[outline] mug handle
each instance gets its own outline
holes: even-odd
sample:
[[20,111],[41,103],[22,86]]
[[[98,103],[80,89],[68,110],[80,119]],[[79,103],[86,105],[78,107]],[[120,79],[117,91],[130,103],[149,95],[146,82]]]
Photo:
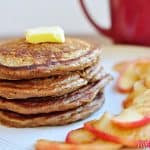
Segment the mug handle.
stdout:
[[89,12],[85,4],[85,1],[83,0],[79,0],[81,7],[85,15],[91,24],[100,32],[109,37],[112,37],[112,29],[111,28],[109,29],[105,29],[99,26],[94,20],[89,13]]

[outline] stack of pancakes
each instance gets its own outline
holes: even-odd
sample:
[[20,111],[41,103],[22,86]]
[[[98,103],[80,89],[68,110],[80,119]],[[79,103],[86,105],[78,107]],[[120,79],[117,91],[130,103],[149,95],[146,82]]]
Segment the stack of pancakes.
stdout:
[[25,39],[18,39],[0,43],[0,117],[0,122],[6,125],[16,127],[31,127],[49,125],[64,125],[87,117],[101,107],[104,101],[103,90],[105,86],[111,79],[110,75],[106,73],[101,65],[101,50],[89,43],[76,39],[68,38],[65,43],[60,44],[58,43],[51,43],[31,44],[26,42]]

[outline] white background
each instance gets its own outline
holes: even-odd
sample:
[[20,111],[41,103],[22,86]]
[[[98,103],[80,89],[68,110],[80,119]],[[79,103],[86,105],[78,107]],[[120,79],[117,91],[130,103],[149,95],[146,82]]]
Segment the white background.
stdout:
[[[96,32],[89,23],[83,14],[80,7],[79,2],[78,0],[0,0],[0,37],[12,35],[19,35],[23,33],[27,29],[32,27],[45,26],[58,25],[62,26],[67,34],[92,34],[96,33]],[[84,0],[87,2],[88,6],[91,11],[92,15],[104,26],[108,27],[109,23],[109,19],[108,2],[110,0]]]

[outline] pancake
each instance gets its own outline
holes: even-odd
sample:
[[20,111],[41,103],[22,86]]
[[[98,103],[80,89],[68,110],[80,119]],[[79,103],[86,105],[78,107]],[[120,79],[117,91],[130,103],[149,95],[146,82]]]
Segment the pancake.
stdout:
[[91,67],[88,68],[82,71],[78,71],[78,72],[80,75],[82,77],[86,79],[91,82],[94,82],[99,80],[106,75],[106,73],[101,64],[101,59],[99,59],[97,63]]
[[77,109],[73,109],[68,111],[61,112],[57,112],[46,114],[28,115],[22,115],[12,112],[8,111],[4,111],[0,110],[0,123],[8,126],[21,128],[28,127],[46,126],[50,126],[63,125],[67,124],[83,119],[87,117],[100,108],[104,102],[104,97],[103,93],[100,93],[95,99],[95,100],[90,103],[87,104],[79,107]]
[[104,86],[111,80],[111,77],[108,75],[107,74],[104,78],[99,81],[94,83],[90,83],[87,85],[67,95],[66,95],[59,97],[49,97],[33,98],[22,100],[9,100],[2,98],[0,98],[0,109],[5,110],[7,110],[22,114],[31,114],[48,113],[56,111],[63,111],[71,109],[74,109],[78,107],[86,104],[92,101],[96,96],[98,92],[103,90]]
[[54,76],[49,78],[45,78],[28,80],[9,81],[5,80],[1,80],[0,83],[0,96],[9,99],[24,99],[34,97],[45,97],[49,96],[53,97],[57,96],[61,96],[65,94],[69,93],[78,89],[83,86],[88,84],[88,82],[98,81],[99,80],[105,76],[106,74],[98,62],[98,64],[96,65],[88,68],[83,71],[79,72],[74,72],[67,75],[59,76]]
[[63,43],[46,43],[34,44],[28,43],[23,39],[19,39],[11,40],[6,42],[2,42],[0,45],[0,79],[15,80],[26,79],[39,78],[48,77],[54,75],[60,75],[65,74],[72,71],[83,70],[86,68],[91,66],[96,63],[99,58],[101,52],[100,49],[84,41],[77,39],[70,38],[66,38],[66,41]]

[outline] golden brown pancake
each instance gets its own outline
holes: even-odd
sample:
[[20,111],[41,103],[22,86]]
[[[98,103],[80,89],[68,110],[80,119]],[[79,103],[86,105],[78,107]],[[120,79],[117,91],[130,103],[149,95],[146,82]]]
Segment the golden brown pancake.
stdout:
[[47,126],[63,125],[71,123],[85,118],[92,114],[94,112],[101,107],[104,101],[104,96],[101,92],[95,99],[95,100],[90,103],[87,104],[79,107],[78,108],[67,111],[50,113],[46,114],[28,115],[21,115],[13,112],[0,110],[0,123],[1,123],[8,126],[21,128],[28,127]]
[[82,77],[86,79],[91,82],[94,82],[100,80],[104,75],[105,77],[106,73],[101,64],[101,59],[99,59],[97,63],[91,67],[89,67],[86,69],[81,71],[77,71],[80,75]]
[[103,89],[107,83],[111,80],[111,76],[107,75],[106,76],[99,81],[98,81],[94,83],[90,83],[87,85],[67,95],[66,95],[59,97],[47,97],[35,98],[16,100],[8,100],[1,97],[0,98],[0,109],[5,110],[7,110],[22,114],[32,114],[47,113],[59,111],[65,111],[70,109],[74,109],[78,107],[86,104],[92,101],[96,96],[99,91],[103,90]]
[[28,43],[23,39],[19,39],[11,40],[6,42],[2,42],[0,45],[0,79],[17,80],[22,79],[26,79],[39,78],[48,77],[54,75],[60,75],[65,74],[72,71],[82,70],[95,64],[99,58],[101,51],[96,47],[84,41],[77,39],[69,38],[68,37],[64,43],[48,43],[34,44]]
[[41,97],[52,96],[52,97],[56,96],[60,96],[71,92],[76,90],[85,85],[89,82],[94,82],[99,80],[105,76],[106,74],[98,62],[98,64],[96,65],[88,68],[83,71],[73,72],[67,75],[59,76],[54,76],[49,78],[45,78],[28,80],[11,81],[1,80],[0,83],[0,96],[9,99],[24,99],[34,97]]

